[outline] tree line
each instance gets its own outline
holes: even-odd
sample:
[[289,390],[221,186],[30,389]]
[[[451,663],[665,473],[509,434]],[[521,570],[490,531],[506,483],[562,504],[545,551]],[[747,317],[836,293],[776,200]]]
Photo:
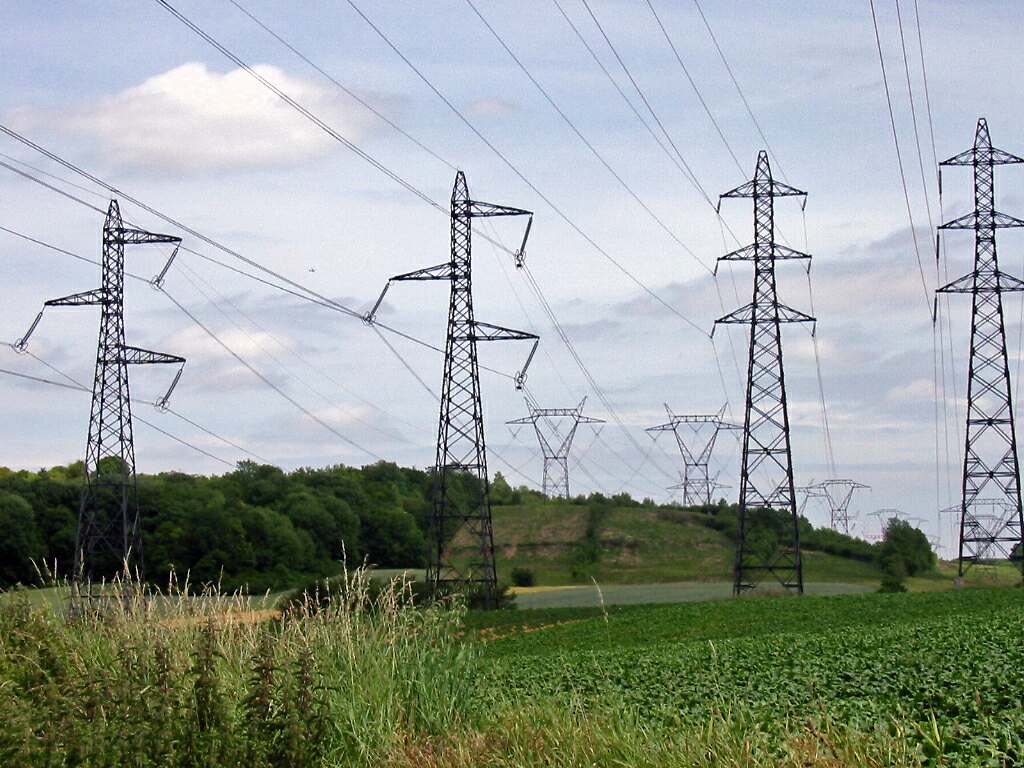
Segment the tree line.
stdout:
[[[352,565],[367,562],[379,567],[423,567],[433,484],[431,472],[384,462],[357,468],[340,465],[287,472],[273,466],[241,461],[233,472],[218,476],[200,476],[174,472],[137,476],[146,578],[159,584],[172,572],[196,585],[217,582],[225,589],[245,588],[253,592],[290,587],[339,572],[342,559]],[[31,472],[0,468],[0,587],[39,583],[41,570],[66,578],[72,565],[79,504],[84,477],[82,462]],[[494,505],[547,504],[587,504],[599,519],[602,508],[652,506],[670,512],[680,507],[635,500],[626,493],[609,496],[596,493],[569,500],[550,500],[525,487],[514,488],[497,472],[490,488]],[[866,561],[879,560],[879,546],[800,521],[801,538],[805,547]],[[702,510],[704,523],[730,537],[736,536],[736,507],[722,502]],[[783,513],[769,513],[760,526],[770,547],[791,523]],[[468,506],[479,491],[471,474],[452,478],[452,494]]]

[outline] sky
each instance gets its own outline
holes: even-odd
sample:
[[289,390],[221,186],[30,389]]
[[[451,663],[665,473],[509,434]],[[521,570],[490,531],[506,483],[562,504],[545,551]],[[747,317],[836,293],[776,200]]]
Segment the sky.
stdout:
[[[987,117],[995,146],[1024,152],[1012,129],[1024,115],[1011,80],[1019,65],[1015,3],[902,0],[905,64],[894,0],[874,2],[909,202],[907,210],[868,1],[797,0],[751,3],[703,0],[701,6],[747,103],[742,98],[691,0],[589,0],[571,0],[355,3],[407,59],[403,61],[348,2],[176,0],[171,5],[319,120],[315,126],[153,1],[39,4],[16,0],[0,5],[1,122],[129,195],[257,263],[361,314],[370,308],[389,276],[448,260],[449,223],[441,214],[379,168],[446,205],[456,169],[465,171],[473,198],[535,211],[524,271],[483,236],[514,249],[523,234],[521,219],[500,219],[475,228],[473,279],[476,319],[539,333],[542,345],[529,371],[528,390],[540,407],[573,407],[587,396],[586,413],[608,424],[579,427],[570,474],[572,489],[668,499],[682,463],[669,434],[654,441],[643,429],[664,422],[665,410],[743,417],[746,328],[720,328],[710,340],[714,319],[751,300],[751,264],[725,264],[713,278],[714,259],[753,237],[750,201],[726,200],[716,216],[717,196],[751,177],[758,151],[769,147],[775,176],[809,193],[805,211],[792,199],[777,200],[778,240],[813,254],[810,282],[800,261],[778,265],[781,300],[818,318],[816,344],[805,326],[786,327],[784,345],[796,483],[848,477],[870,486],[854,498],[858,534],[878,533],[877,509],[898,507],[948,548],[951,532],[936,511],[957,501],[970,310],[963,296],[941,303],[938,327],[930,319],[935,283],[971,269],[970,236],[951,234],[936,275],[934,225],[970,210],[970,173],[946,170],[940,211],[934,163],[970,147],[978,117]],[[161,291],[129,279],[124,300],[128,344],[185,356],[188,362],[167,414],[139,401],[135,436],[138,471],[224,472],[237,460],[255,458],[289,468],[386,460],[423,467],[433,464],[442,355],[393,334],[386,344],[363,322],[181,251]],[[82,199],[87,207],[0,166],[0,226],[89,258],[99,258],[102,215],[111,193],[2,135],[1,160]],[[90,396],[2,374],[1,465],[31,469],[77,461],[84,451]],[[0,278],[5,286],[0,341],[20,339],[44,300],[98,286],[98,268],[0,230]],[[534,434],[504,425],[527,411],[511,380],[529,351],[521,342],[481,346],[483,401],[491,468],[515,483],[539,484],[542,458]],[[0,346],[0,369],[57,380],[41,360],[90,385],[99,315],[95,308],[48,309],[25,355]],[[448,293],[443,283],[395,284],[378,319],[431,344],[443,345]],[[723,433],[712,461],[728,499],[738,494],[739,440]],[[154,365],[131,370],[132,395],[144,402],[160,398],[174,372]],[[997,208],[1021,215],[1024,181],[1013,167],[996,172]],[[170,248],[130,247],[126,269],[146,279],[160,271]],[[1014,376],[1021,357],[1021,301],[1007,297],[1007,333]],[[182,234],[179,229],[122,199],[126,219],[149,230]],[[187,232],[184,245],[236,269],[255,270]],[[1021,271],[1019,235],[1000,233],[1004,270]],[[579,359],[565,346],[530,283],[531,275]],[[828,517],[812,502],[805,512],[818,525]],[[685,73],[658,25],[652,6],[686,68]],[[822,391],[832,440],[823,429]]]

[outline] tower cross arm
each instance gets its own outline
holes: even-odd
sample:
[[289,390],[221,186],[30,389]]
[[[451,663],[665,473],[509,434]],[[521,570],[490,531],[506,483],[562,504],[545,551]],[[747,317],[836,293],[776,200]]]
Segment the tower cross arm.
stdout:
[[782,323],[811,322],[816,324],[816,318],[782,304],[778,303],[775,308],[774,315],[764,316],[763,312],[755,314],[756,309],[754,304],[749,304],[734,311],[716,320],[715,324],[750,324],[756,321],[770,320]]
[[676,426],[678,422],[674,420],[671,422],[662,424],[646,428],[645,431],[650,432],[654,432],[675,431]]
[[101,305],[107,302],[107,293],[101,288],[99,288],[49,300],[44,303],[44,306],[84,306]]
[[182,238],[174,235],[155,233],[139,229],[123,227],[115,227],[110,229],[108,238],[110,242],[129,245],[170,243],[181,244]]
[[758,196],[784,197],[793,196],[799,196],[806,197],[806,192],[773,179],[768,180],[754,179],[720,195],[720,199],[751,198]]
[[389,278],[389,282],[404,281],[435,280],[450,280],[454,273],[454,264],[450,261],[441,264],[393,276]]
[[[985,152],[989,155],[990,160],[986,159],[984,162],[991,162],[992,165],[998,165],[1019,164],[1024,163],[1024,158],[1012,154],[1003,150],[995,148],[988,148]],[[973,147],[944,161],[940,162],[940,166],[971,166],[976,163],[978,156],[978,149]]]
[[533,360],[539,345],[540,337],[536,334],[477,321],[473,321],[469,334],[452,336],[452,338],[459,341],[534,341],[523,367],[513,376],[516,390],[522,390],[525,384],[528,369]]
[[[804,253],[791,248],[774,243],[770,243],[768,246],[771,250],[771,258],[775,260],[807,259],[811,258],[810,254]],[[754,261],[757,257],[757,244],[750,244],[728,253],[723,256],[719,257],[718,261]],[[765,248],[764,244],[760,247]]]
[[128,364],[134,365],[157,364],[183,364],[186,362],[185,358],[171,354],[147,350],[145,349],[126,345],[121,347],[121,360]]
[[[939,230],[974,230],[979,228],[980,224],[978,213],[973,211],[962,216],[940,225]],[[1024,220],[998,211],[992,211],[992,226],[996,228],[1017,228],[1024,227]]]
[[505,216],[533,216],[533,212],[528,210],[503,205],[471,200],[468,204],[469,208],[469,216],[475,218]]
[[[936,293],[961,293],[992,292],[1007,293],[1024,291],[1024,281],[1007,273],[998,270],[993,274],[982,278],[975,270],[937,289]],[[983,286],[982,280],[988,284]]]
[[536,416],[530,415],[511,420],[504,422],[508,425],[521,425],[534,424],[536,420]]
[[362,320],[372,326],[376,315],[390,287],[392,282],[442,280],[451,280],[455,274],[454,262],[449,261],[444,263],[393,276],[389,278],[371,309],[363,315]]
[[474,321],[472,326],[471,337],[467,337],[462,340],[470,340],[470,338],[480,341],[533,340],[539,340],[539,336],[535,334],[524,331],[517,330],[478,321]]

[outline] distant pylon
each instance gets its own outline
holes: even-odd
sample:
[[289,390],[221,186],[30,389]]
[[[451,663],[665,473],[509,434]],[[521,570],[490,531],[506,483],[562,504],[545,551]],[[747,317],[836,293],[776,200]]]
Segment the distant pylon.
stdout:
[[[1024,221],[994,210],[994,166],[1024,163],[1024,159],[992,147],[986,119],[979,119],[973,147],[939,164],[943,166],[971,166],[974,174],[974,211],[939,226],[940,230],[972,229],[975,234],[974,268],[970,273],[938,289],[938,293],[967,293],[973,296],[968,391],[967,421],[962,484],[958,568],[961,578],[971,565],[995,555],[1019,560],[1024,569],[1024,519],[1022,515],[1019,467],[1010,376],[1006,346],[1002,293],[1024,291],[1024,281],[999,270],[995,230],[1007,227],[1024,227]],[[979,514],[979,508],[992,501],[1008,503],[1013,511],[1007,517],[994,519]],[[939,234],[936,239],[938,257]]]
[[[510,425],[532,424],[542,451],[543,459],[543,478],[542,489],[545,496],[552,497],[570,498],[569,472],[568,461],[571,448],[578,426],[583,423],[606,423],[601,419],[585,416],[582,412],[587,399],[585,396],[576,408],[537,408],[527,399],[526,403],[529,415],[506,423]],[[556,423],[567,419],[570,423],[564,435]],[[546,431],[539,423],[545,421]]]
[[[179,244],[182,238],[125,227],[116,200],[111,200],[103,227],[102,246],[102,284],[100,288],[47,301],[43,307],[76,306],[101,306],[101,316],[85,465],[85,483],[80,503],[72,577],[78,595],[82,587],[119,574],[126,566],[141,573],[143,562],[136,479],[131,402],[127,366],[142,364],[176,364],[180,366],[167,392],[155,405],[163,408],[180,378],[185,361],[182,357],[129,346],[125,343],[124,310],[124,270],[125,246],[156,243]],[[16,345],[23,350],[42,317],[41,310],[28,331]]]
[[[534,340],[526,365],[516,377],[517,388],[521,388],[539,338],[534,334],[475,321],[472,291],[471,222],[474,218],[505,216],[530,216],[521,246],[515,257],[517,266],[522,263],[533,214],[526,210],[471,200],[465,176],[461,170],[456,175],[451,200],[451,260],[435,266],[391,277],[365,321],[371,324],[392,281],[446,280],[450,282],[450,297],[442,387],[426,580],[435,593],[448,589],[480,589],[485,607],[495,606],[497,584],[490,493],[477,352],[477,341]],[[467,526],[477,549],[465,565],[457,565],[450,556],[450,544],[458,529]],[[475,481],[469,487],[458,479],[458,474],[470,474]]]
[[[803,594],[803,575],[799,533],[799,520],[794,486],[788,411],[783,363],[781,323],[814,322],[814,318],[780,303],[777,297],[775,267],[776,260],[809,259],[808,255],[774,243],[774,197],[806,196],[805,192],[773,180],[767,153],[763,151],[758,156],[754,179],[724,194],[720,198],[752,198],[754,210],[754,243],[721,257],[719,261],[754,261],[754,289],[751,303],[717,320],[716,324],[750,324],[750,334],[740,486],[739,525],[734,571],[734,594],[738,595],[757,586],[762,577],[769,574],[788,590]],[[754,544],[760,537],[750,538],[751,530],[766,527],[764,517],[771,510],[784,512],[790,517],[790,529],[774,545]]]
[[715,414],[674,414],[666,402],[664,406],[669,418],[668,422],[647,428],[647,433],[672,432],[676,440],[683,462],[682,482],[671,489],[682,489],[684,506],[711,506],[714,487],[709,470],[710,461],[720,430],[742,429],[740,426],[722,420],[725,410],[724,406]]
[[[685,478],[681,474],[679,483],[667,487],[666,490],[681,492],[683,506],[695,506],[691,503],[687,503],[685,492],[688,486]],[[709,495],[713,498],[716,491],[723,489],[727,489],[731,487],[730,485],[718,482],[717,475],[709,480]]]
[[870,488],[868,486],[849,479],[828,479],[819,484],[823,497],[828,505],[830,517],[829,527],[833,530],[850,536],[852,530],[851,523],[855,518],[854,514],[850,512],[850,507],[854,493],[858,489]]
[[890,524],[893,520],[902,521],[908,520],[908,515],[897,508],[882,508],[868,514],[869,516],[878,518],[879,534],[868,534],[863,537],[869,541],[880,541],[884,538]]

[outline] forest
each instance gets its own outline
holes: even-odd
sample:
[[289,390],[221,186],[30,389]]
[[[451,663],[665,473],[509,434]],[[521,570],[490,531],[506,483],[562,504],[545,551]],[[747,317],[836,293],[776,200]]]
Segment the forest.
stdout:
[[[431,505],[432,472],[381,462],[358,468],[339,465],[286,472],[273,466],[241,461],[233,472],[218,476],[200,476],[174,472],[138,476],[138,496],[143,531],[145,578],[157,585],[165,584],[171,572],[197,586],[217,582],[223,590],[247,589],[250,593],[290,588],[339,572],[343,560],[352,565],[365,563],[384,568],[423,566]],[[40,571],[59,578],[66,577],[72,563],[79,501],[84,477],[81,462],[32,472],[0,468],[0,588],[41,583]],[[593,512],[603,507],[657,506],[670,515],[676,504],[656,505],[652,499],[636,500],[624,493],[608,496],[596,493],[567,500],[553,500],[525,487],[514,488],[497,472],[490,488],[493,505],[587,505]],[[801,517],[800,534],[804,547],[865,561],[879,561],[882,546],[813,526]],[[704,510],[704,523],[733,539],[736,533],[736,508],[723,500]],[[783,539],[789,516],[767,511],[761,528],[765,548],[775,547],[774,534]],[[468,501],[475,494],[471,475],[456,477],[457,491]],[[925,559],[933,559],[922,533],[917,532]]]

